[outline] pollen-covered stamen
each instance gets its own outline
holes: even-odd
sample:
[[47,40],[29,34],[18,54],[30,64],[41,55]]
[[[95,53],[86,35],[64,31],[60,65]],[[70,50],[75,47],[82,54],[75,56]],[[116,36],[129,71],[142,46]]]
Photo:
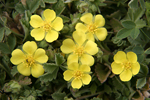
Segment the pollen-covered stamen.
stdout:
[[82,46],[76,46],[76,49],[75,47],[74,53],[78,55],[80,57],[84,52],[84,47]]
[[80,79],[81,79],[82,75],[83,77],[83,72],[82,72],[79,70],[78,70],[74,72],[74,77]]
[[52,24],[45,21],[43,26],[41,27],[47,32],[51,29],[51,25],[49,24]]
[[122,63],[123,67],[127,70],[127,69],[131,69],[131,63],[129,61],[125,61],[127,62]]
[[97,26],[95,24],[91,24],[89,25],[88,26],[88,31],[93,33],[97,30]]
[[31,67],[35,62],[34,58],[31,56],[27,56],[26,59],[27,67]]

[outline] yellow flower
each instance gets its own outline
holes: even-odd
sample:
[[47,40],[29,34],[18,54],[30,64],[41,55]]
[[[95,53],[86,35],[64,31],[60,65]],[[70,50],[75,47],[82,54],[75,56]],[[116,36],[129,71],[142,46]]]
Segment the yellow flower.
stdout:
[[69,64],[73,62],[76,62],[81,61],[82,64],[86,64],[90,66],[92,66],[94,63],[94,58],[90,55],[95,55],[98,51],[98,49],[97,44],[90,40],[87,40],[86,42],[86,37],[84,33],[76,31],[74,31],[73,34],[74,42],[72,39],[68,39],[64,40],[62,45],[61,47],[61,51],[66,54],[71,54],[68,56],[67,63],[68,64]]
[[90,71],[90,67],[87,65],[79,65],[79,64],[75,62],[68,65],[68,70],[67,70],[63,73],[64,77],[65,80],[68,81],[72,81],[71,84],[72,87],[77,89],[81,88],[82,85],[88,85],[89,84],[91,80],[91,76],[89,75]]
[[100,41],[106,40],[105,39],[107,35],[107,31],[106,28],[102,27],[105,25],[105,20],[102,15],[99,14],[94,17],[93,16],[91,13],[87,13],[83,15],[80,19],[83,23],[84,22],[84,24],[82,23],[77,23],[76,27],[74,28],[77,30],[78,30],[82,31],[86,33],[87,39],[89,39],[93,41],[95,40],[94,37],[98,38]]
[[47,9],[43,12],[43,18],[44,16],[43,20],[39,15],[32,15],[31,18],[30,23],[33,28],[34,28],[31,32],[31,36],[35,38],[36,41],[40,41],[44,39],[44,37],[47,42],[52,42],[58,39],[58,34],[59,36],[58,31],[60,31],[63,27],[63,22],[62,18],[58,17],[56,17],[56,13],[53,10]]
[[14,65],[17,65],[17,68],[18,72],[25,76],[30,76],[28,75],[32,74],[32,76],[37,78],[44,73],[44,70],[42,65],[40,64],[45,63],[48,61],[48,57],[45,53],[45,50],[40,48],[38,50],[37,48],[37,44],[33,41],[29,42],[31,41],[26,41],[28,42],[24,43],[23,48],[22,46],[23,51],[19,50],[21,49],[16,49],[12,52],[12,56],[10,60]]
[[138,74],[138,73],[140,69],[140,65],[137,61],[137,55],[133,52],[128,52],[126,55],[123,51],[119,51],[115,54],[114,58],[114,62],[111,64],[112,70],[112,72],[115,74],[120,74],[120,79],[123,81],[129,81],[132,77],[134,75]]

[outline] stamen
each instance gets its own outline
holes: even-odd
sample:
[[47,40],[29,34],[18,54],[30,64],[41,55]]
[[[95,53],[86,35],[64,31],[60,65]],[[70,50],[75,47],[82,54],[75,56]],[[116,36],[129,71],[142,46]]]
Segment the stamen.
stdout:
[[75,70],[74,77],[79,79],[83,76],[83,72],[82,72],[79,70],[77,70],[76,72]]
[[74,53],[78,55],[80,58],[81,56],[84,52],[84,47],[82,46],[76,46],[75,51],[74,49]]
[[25,63],[26,62],[27,63],[27,67],[31,67],[35,62],[34,58],[31,56],[27,56],[26,59]]
[[42,27],[47,33],[50,29],[51,31],[51,25],[49,24],[52,24],[45,21],[43,26]]
[[131,63],[129,61],[125,61],[127,62],[122,63],[123,67],[127,70],[127,69],[131,69]]
[[94,35],[94,33],[97,29],[97,26],[95,24],[92,24],[88,25],[88,29],[90,33],[91,31]]

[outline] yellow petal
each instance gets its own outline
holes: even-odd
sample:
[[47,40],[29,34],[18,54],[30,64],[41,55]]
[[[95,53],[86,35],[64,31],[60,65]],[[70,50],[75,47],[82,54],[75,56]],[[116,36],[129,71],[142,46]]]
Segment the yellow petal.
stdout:
[[84,64],[89,65],[87,66],[92,66],[94,63],[94,59],[91,55],[85,54],[84,53],[81,57],[81,63]]
[[86,65],[82,65],[84,64],[80,65],[79,70],[83,72],[90,72],[91,68],[90,70],[90,66]]
[[85,45],[84,50],[85,51],[89,54],[91,55],[95,55],[98,51],[98,48],[96,43],[90,40],[88,40]]
[[68,65],[74,62],[78,62],[78,55],[74,54],[70,54],[68,57],[67,61],[67,65]]
[[27,67],[27,63],[24,62],[24,63],[19,64],[17,67],[18,72],[23,75],[25,76],[29,76],[31,72],[30,71],[30,67]]
[[119,74],[124,70],[123,66],[119,63],[112,62],[114,63],[111,64],[112,70],[112,72],[115,74]]
[[138,73],[140,69],[140,65],[137,61],[136,63],[132,63],[131,66],[131,70],[133,75],[139,74]]
[[128,81],[132,78],[132,74],[131,70],[124,70],[119,76],[122,81]]
[[38,15],[32,15],[31,17],[30,24],[33,28],[37,28],[42,26],[43,25],[43,21],[41,17]]
[[88,85],[89,84],[91,80],[91,76],[87,74],[85,74],[81,77],[83,84]]
[[77,78],[76,78],[72,81],[71,85],[74,89],[78,89],[81,88],[82,84],[81,80]]
[[87,28],[84,24],[80,23],[77,23],[75,27],[76,30],[81,31],[84,33],[87,32]]
[[73,70],[78,70],[79,68],[79,64],[76,62],[72,62],[74,63],[70,63],[68,66],[68,69],[72,70],[75,71]]
[[71,79],[73,76],[73,71],[69,70],[67,70],[62,74],[64,75],[64,79],[67,81],[71,80]]
[[106,25],[105,24],[105,20],[102,15],[96,15],[95,18],[94,24],[99,27]]
[[97,28],[96,32],[95,33],[95,34],[100,41],[101,41],[105,40],[107,35],[107,31],[106,28]]
[[80,19],[81,21],[87,24],[91,24],[92,23],[93,15],[91,13],[87,13],[83,15]]
[[56,40],[57,40],[59,35],[57,31],[52,30],[48,31],[48,33],[46,35],[45,40],[48,42],[52,42]]
[[126,56],[125,52],[121,51],[118,51],[114,56],[114,61],[117,63],[122,63],[127,60],[126,57]]
[[37,46],[36,42],[32,41],[26,41],[28,42],[24,43],[23,48],[23,52],[24,50],[27,54],[31,54],[31,55],[36,51],[37,47]]
[[94,43],[95,40],[93,35],[94,34],[89,32],[86,34],[86,38],[89,40],[93,41]]
[[35,38],[36,41],[40,41],[44,39],[45,35],[45,30],[41,28],[36,28],[38,29],[33,29],[31,32],[31,36]]
[[62,30],[63,26],[63,22],[62,18],[58,17],[56,17],[56,18],[52,23],[51,25],[53,29],[54,28],[57,32],[58,31]]
[[132,63],[138,62],[137,61],[137,55],[133,52],[128,52],[127,55],[127,59]]
[[44,17],[47,22],[50,22],[55,19],[56,15],[56,14],[53,10],[47,9],[45,11],[44,9],[43,15],[44,13]]
[[36,50],[33,57],[34,57],[35,60],[40,63],[46,63],[48,60],[48,56],[46,54],[44,49],[39,48],[39,49]]
[[31,73],[33,77],[37,78],[42,75],[44,74],[44,70],[42,65],[36,63],[32,65],[31,69]]
[[74,48],[75,50],[75,45],[72,39],[65,39],[63,42],[61,47],[60,48],[63,53],[67,54],[73,52]]
[[80,31],[74,31],[73,33],[73,37],[75,41],[78,45],[82,45],[85,41],[86,40],[86,36],[85,33],[84,33]]
[[19,49],[15,49],[12,53],[12,56],[10,60],[14,65],[18,65],[19,64],[25,60],[25,56],[23,52]]

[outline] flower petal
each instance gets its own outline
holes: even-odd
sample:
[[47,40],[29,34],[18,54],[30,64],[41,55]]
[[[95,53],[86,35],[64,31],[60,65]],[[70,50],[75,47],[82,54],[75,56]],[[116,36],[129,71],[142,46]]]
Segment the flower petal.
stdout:
[[45,30],[41,28],[36,28],[38,29],[33,29],[31,32],[31,36],[35,38],[36,41],[40,41],[44,39],[45,35]]
[[52,30],[48,31],[48,33],[46,35],[45,40],[48,42],[52,42],[56,40],[57,40],[59,35],[57,31]]
[[131,66],[131,70],[133,75],[139,74],[138,73],[140,69],[140,65],[137,61],[136,63],[132,63]]
[[124,70],[119,76],[122,81],[128,81],[132,78],[132,74],[131,70]]
[[87,24],[91,24],[92,23],[93,15],[91,13],[87,13],[83,15],[80,19],[81,21]]
[[91,76],[87,74],[85,74],[81,77],[83,84],[88,85],[89,84],[91,80]]
[[74,54],[70,54],[68,57],[67,61],[67,65],[68,65],[74,62],[78,62],[78,55]]
[[30,71],[30,67],[27,67],[27,63],[24,62],[24,63],[19,64],[17,67],[18,72],[25,76],[30,76],[31,72]]
[[133,52],[128,52],[127,55],[127,59],[132,63],[138,62],[137,61],[137,55]]
[[46,9],[45,11],[44,9],[43,15],[44,13],[44,17],[47,22],[50,22],[56,18],[56,12],[55,14],[54,10]]
[[82,84],[81,80],[77,78],[76,78],[72,81],[71,85],[72,87],[77,89],[81,88]]
[[73,76],[73,71],[69,70],[67,70],[62,74],[64,75],[64,79],[67,81],[71,80],[71,79]]
[[52,28],[53,28],[57,31],[58,31],[62,30],[63,26],[63,22],[62,18],[58,17],[55,17],[57,18],[51,23]]
[[88,40],[85,45],[84,50],[85,51],[89,54],[91,55],[95,55],[98,51],[98,48],[96,43],[90,40]]
[[46,54],[44,49],[39,48],[39,49],[36,50],[33,57],[34,57],[35,60],[40,63],[46,63],[48,60],[48,56]]
[[81,63],[84,64],[91,66],[94,64],[94,59],[91,55],[85,54],[84,53],[81,57]]
[[36,42],[32,41],[26,41],[28,42],[24,43],[23,48],[23,52],[24,50],[27,54],[31,54],[31,55],[36,51],[37,47],[37,46]]
[[20,49],[16,49],[12,52],[12,56],[10,60],[14,65],[18,65],[19,64],[25,60],[25,55]]
[[119,74],[124,70],[123,66],[119,63],[114,62],[111,64],[112,70],[112,72],[115,74]]
[[117,63],[121,63],[127,60],[126,57],[126,56],[125,52],[121,51],[118,51],[114,56],[114,61]]
[[83,72],[90,72],[91,68],[90,70],[90,66],[86,65],[82,65],[84,64],[80,65],[79,70]]
[[80,46],[85,42],[86,38],[86,37],[85,33],[84,33],[80,31],[74,31],[73,33],[73,37],[76,43]]
[[89,32],[86,34],[86,38],[89,40],[93,41],[94,43],[95,40],[93,34],[94,33]]
[[95,33],[95,34],[100,41],[101,41],[105,40],[107,35],[107,31],[106,28],[97,28],[96,32]]
[[32,65],[31,69],[31,73],[33,77],[37,78],[42,75],[44,74],[44,70],[42,65],[36,63]]
[[30,24],[33,28],[37,28],[42,26],[43,25],[43,21],[41,17],[38,15],[32,15],[31,17]]
[[74,48],[75,50],[75,45],[72,39],[65,39],[63,42],[61,47],[60,48],[63,53],[67,54],[73,52]]
[[106,25],[105,24],[105,20],[102,15],[96,15],[95,18],[94,24],[99,27]]
[[84,24],[80,23],[77,23],[75,27],[76,30],[81,31],[84,33],[87,32],[87,28]]
[[74,71],[79,69],[79,64],[76,62],[74,62],[68,65],[68,69],[73,70]]

